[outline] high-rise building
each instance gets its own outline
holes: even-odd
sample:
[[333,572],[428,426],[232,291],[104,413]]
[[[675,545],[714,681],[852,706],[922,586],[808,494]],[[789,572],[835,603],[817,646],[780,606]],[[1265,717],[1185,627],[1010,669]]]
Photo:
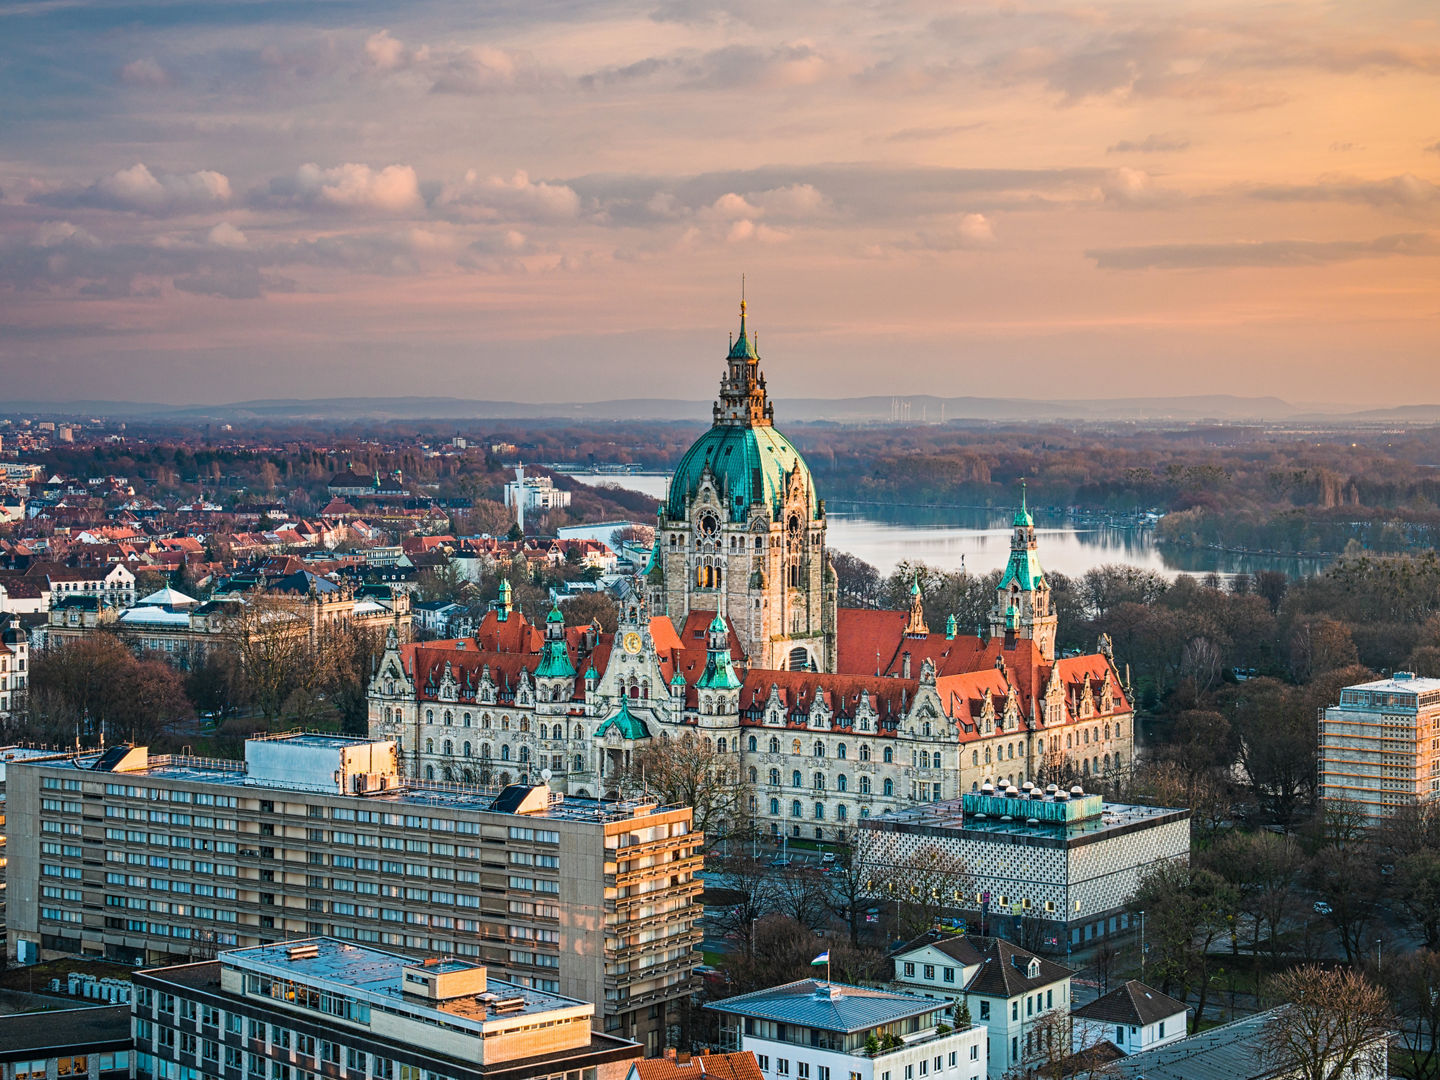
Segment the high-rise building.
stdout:
[[209,957],[221,949],[320,935],[422,955],[451,955],[485,965],[499,976],[537,990],[593,1001],[604,1030],[660,1048],[672,1004],[688,994],[695,965],[702,836],[693,830],[691,810],[637,802],[621,804],[560,796],[543,784],[492,791],[402,779],[393,743],[337,736],[299,735],[250,739],[243,762],[149,755],[145,747],[125,747],[7,768],[12,864],[26,872],[11,879],[10,955],[25,961],[81,951],[136,964]]
[[1343,688],[1339,703],[1324,710],[1319,724],[1319,795],[1326,803],[1356,806],[1374,820],[1388,815],[1397,808],[1440,796],[1440,679],[1418,677],[1408,672],[1396,672],[1392,677]]
[[134,1026],[137,1080],[212,1077],[222,1080],[302,1080],[324,1076],[363,1080],[620,1080],[642,1053],[637,1043],[591,1030],[594,1004],[496,978],[485,966],[452,957],[411,958],[332,938],[311,938],[223,952],[216,960],[139,972],[135,977]]

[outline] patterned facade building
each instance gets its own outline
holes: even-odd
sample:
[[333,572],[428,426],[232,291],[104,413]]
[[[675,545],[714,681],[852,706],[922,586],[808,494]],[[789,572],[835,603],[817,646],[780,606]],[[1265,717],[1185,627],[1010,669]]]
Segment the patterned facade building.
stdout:
[[918,585],[908,612],[840,608],[825,542],[825,509],[802,457],[773,426],[773,410],[742,309],[741,333],[730,349],[712,426],[681,459],[659,514],[655,551],[642,583],[621,599],[618,631],[567,625],[557,609],[538,627],[510,605],[507,586],[472,638],[406,645],[391,641],[370,688],[370,733],[397,742],[410,777],[485,786],[550,772],[555,788],[584,796],[610,795],[634,752],[650,740],[694,733],[734,760],[735,776],[751,785],[751,820],[733,826],[821,839],[842,839],[857,821],[913,804],[956,798],[990,780],[1013,783],[1113,776],[1131,766],[1134,711],[1105,643],[1094,655],[1056,657],[1057,621],[1027,507],[1017,512],[1008,564],[997,589],[987,637],[958,634],[953,616],[941,633],[928,628]]

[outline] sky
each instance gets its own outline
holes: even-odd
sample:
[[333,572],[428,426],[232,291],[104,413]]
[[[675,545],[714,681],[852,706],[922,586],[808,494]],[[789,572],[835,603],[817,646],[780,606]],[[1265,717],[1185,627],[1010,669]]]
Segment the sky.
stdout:
[[1216,392],[1367,406],[1440,401],[1440,15],[1436,0],[865,0],[490,0],[484,3],[354,0],[0,0],[0,397],[214,403],[262,398],[440,396],[531,401],[713,396],[737,313],[742,276],[772,395],[816,397],[915,393],[1076,399]]

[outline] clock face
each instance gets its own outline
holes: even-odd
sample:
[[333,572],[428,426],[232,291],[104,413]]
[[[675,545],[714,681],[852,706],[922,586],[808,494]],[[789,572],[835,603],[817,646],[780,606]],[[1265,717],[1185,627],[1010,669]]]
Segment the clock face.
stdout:
[[623,639],[623,646],[626,651],[631,654],[637,654],[641,651],[642,645],[642,641],[640,635],[634,632],[628,632]]
[[701,533],[707,537],[716,535],[719,530],[719,522],[717,517],[712,513],[706,512],[701,517],[699,521],[699,528]]

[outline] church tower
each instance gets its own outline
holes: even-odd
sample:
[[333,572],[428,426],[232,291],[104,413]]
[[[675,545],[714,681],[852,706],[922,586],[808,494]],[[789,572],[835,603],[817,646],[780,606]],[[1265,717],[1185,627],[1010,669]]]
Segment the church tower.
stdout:
[[750,667],[827,671],[834,669],[837,587],[825,544],[825,511],[803,457],[773,425],[773,405],[768,401],[756,338],[747,326],[746,303],[741,301],[739,337],[732,339],[710,428],[679,460],[660,511],[654,556],[649,572],[652,602],[681,627],[690,611],[712,611],[724,617],[740,639]]
[[1046,662],[1054,661],[1056,632],[1058,620],[1052,606],[1050,589],[1039,561],[1034,523],[1028,509],[1025,487],[1022,481],[1022,505],[1014,518],[1010,557],[997,590],[996,600],[990,616],[990,632],[992,636],[1012,636],[1033,640],[1042,659]]

